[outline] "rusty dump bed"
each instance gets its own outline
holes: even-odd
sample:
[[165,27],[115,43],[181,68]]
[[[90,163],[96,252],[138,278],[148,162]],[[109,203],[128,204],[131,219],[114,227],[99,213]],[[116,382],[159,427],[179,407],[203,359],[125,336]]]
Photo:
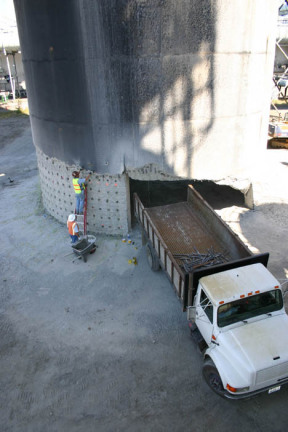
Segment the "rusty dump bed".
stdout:
[[183,202],[175,204],[167,205],[145,209],[147,215],[150,219],[166,245],[167,249],[174,255],[185,254],[189,254],[194,253],[195,249],[201,253],[206,253],[208,249],[212,247],[215,252],[221,252],[230,260],[231,258],[229,250],[222,240],[215,235],[198,213],[193,208],[190,202]]
[[188,189],[187,201],[179,203],[148,208],[142,208],[147,220],[146,227],[147,231],[152,230],[162,240],[163,244],[172,255],[193,253],[195,248],[201,253],[205,253],[211,246],[215,252],[219,252],[224,253],[228,260],[234,260],[246,257],[252,254],[250,251],[239,238],[217,214],[194,188],[190,185]]
[[192,301],[192,293],[189,298],[188,289],[192,290],[193,278],[192,272],[188,272],[184,270],[181,260],[177,255],[192,254],[196,251],[202,254],[206,254],[209,249],[221,254],[225,256],[226,263],[230,263],[253,256],[251,252],[239,238],[217,214],[191,185],[188,186],[187,201],[179,203],[147,208],[144,207],[137,194],[134,195],[134,201],[135,213],[141,225],[147,239],[153,246],[159,258],[162,267],[167,273],[178,295],[181,299],[184,307]]

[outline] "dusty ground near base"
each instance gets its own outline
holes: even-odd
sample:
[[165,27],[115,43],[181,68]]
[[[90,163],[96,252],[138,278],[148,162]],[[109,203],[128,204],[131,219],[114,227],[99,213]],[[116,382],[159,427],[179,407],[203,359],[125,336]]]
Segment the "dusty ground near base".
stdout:
[[[133,245],[123,244],[120,238],[97,237],[98,250],[85,263],[70,255],[70,247],[66,227],[47,215],[42,207],[36,159],[28,117],[20,116],[10,119],[0,119],[0,175],[0,191],[1,195],[0,232],[1,239],[0,260],[1,271],[0,282],[0,375],[1,395],[0,432],[95,432],[124,432],[236,431],[281,432],[287,428],[288,387],[270,396],[263,394],[251,400],[233,402],[219,398],[204,383],[201,376],[202,359],[191,339],[185,315],[164,273],[154,273],[148,268],[139,230],[136,226],[132,232]],[[287,278],[288,150],[267,150],[255,164],[252,176],[254,188],[255,211],[233,206],[220,211],[222,215],[253,250],[271,253],[269,269],[283,283]],[[137,257],[138,265],[129,264],[127,260]]]

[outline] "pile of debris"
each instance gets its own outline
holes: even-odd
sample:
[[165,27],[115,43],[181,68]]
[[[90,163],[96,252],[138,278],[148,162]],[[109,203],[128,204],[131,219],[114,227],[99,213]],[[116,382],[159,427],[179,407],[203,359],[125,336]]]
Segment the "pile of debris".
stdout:
[[194,247],[195,252],[188,254],[174,254],[174,257],[182,261],[181,266],[187,272],[191,272],[196,269],[202,267],[207,267],[213,265],[221,264],[228,261],[224,254],[214,251],[212,246],[205,253],[201,253]]

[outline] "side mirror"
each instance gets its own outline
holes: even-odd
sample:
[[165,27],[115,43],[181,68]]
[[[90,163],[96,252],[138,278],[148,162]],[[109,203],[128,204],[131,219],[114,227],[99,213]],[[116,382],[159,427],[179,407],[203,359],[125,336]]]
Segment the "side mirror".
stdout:
[[196,307],[194,306],[189,306],[187,309],[187,320],[190,321],[195,321],[196,319]]

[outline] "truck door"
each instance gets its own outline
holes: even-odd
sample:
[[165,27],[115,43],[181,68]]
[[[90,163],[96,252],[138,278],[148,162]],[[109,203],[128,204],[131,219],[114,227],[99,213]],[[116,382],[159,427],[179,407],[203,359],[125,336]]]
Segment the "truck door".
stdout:
[[208,345],[210,346],[213,329],[213,306],[211,302],[204,291],[200,286],[201,290],[198,298],[196,309],[196,324],[203,337]]

